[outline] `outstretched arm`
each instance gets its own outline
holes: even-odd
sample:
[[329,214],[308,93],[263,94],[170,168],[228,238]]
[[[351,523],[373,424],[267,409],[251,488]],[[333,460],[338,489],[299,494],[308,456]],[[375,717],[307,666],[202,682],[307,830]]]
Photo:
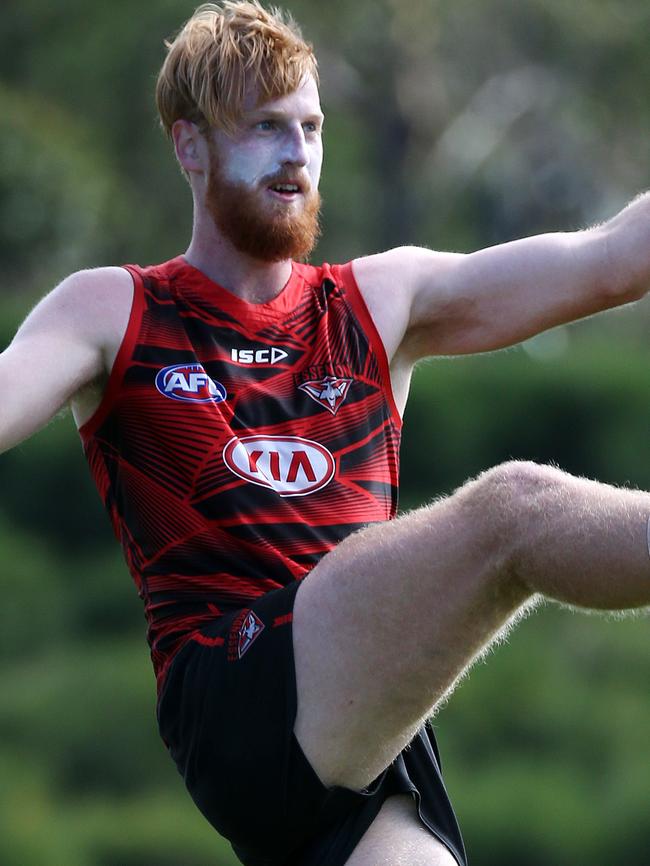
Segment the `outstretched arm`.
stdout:
[[640,298],[650,287],[650,193],[636,199],[609,222],[583,231],[540,235],[467,254],[440,253],[418,248],[401,248],[354,262],[354,272],[392,358],[399,351],[413,360],[430,355],[478,353],[511,345],[544,330]]
[[131,276],[120,268],[105,268],[72,274],[39,303],[23,323],[9,347],[0,356],[0,452],[7,450],[45,425],[80,389],[104,376],[113,359],[111,355],[126,326],[133,290]]

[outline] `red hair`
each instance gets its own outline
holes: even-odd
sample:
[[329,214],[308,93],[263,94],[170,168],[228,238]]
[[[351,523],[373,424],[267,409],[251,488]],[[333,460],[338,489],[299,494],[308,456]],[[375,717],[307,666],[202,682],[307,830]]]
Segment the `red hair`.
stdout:
[[165,43],[169,52],[159,73],[156,90],[156,100],[162,126],[169,136],[174,122],[179,119],[185,119],[198,124],[204,133],[210,127],[219,127],[229,132],[233,131],[243,112],[244,98],[251,83],[258,87],[258,104],[283,96],[296,90],[309,74],[317,80],[317,64],[312,45],[305,41],[297,24],[291,16],[276,8],[265,10],[257,0],[223,0],[219,3],[207,3],[198,7],[173,41]]

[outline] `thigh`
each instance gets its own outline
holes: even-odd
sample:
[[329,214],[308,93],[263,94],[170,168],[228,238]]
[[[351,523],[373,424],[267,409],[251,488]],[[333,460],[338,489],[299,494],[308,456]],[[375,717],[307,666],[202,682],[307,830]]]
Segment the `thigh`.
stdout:
[[458,866],[457,862],[450,852],[418,819],[414,801],[410,796],[402,795],[392,797],[386,800],[374,821],[368,829],[344,866],[426,866]]
[[490,514],[469,506],[463,492],[386,524],[371,526],[351,536],[326,556],[303,581],[295,601],[293,633],[298,701],[295,735],[323,783],[362,788],[378,775],[408,743],[437,702],[441,700],[467,666],[531,594],[521,586],[498,578],[503,568],[501,539],[489,524]]

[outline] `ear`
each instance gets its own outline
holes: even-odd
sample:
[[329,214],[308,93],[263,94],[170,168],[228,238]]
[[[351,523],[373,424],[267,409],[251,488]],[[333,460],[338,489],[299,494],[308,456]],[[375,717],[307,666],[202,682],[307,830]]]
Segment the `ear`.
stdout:
[[172,138],[174,145],[176,156],[181,167],[186,173],[199,172],[204,172],[205,166],[202,158],[204,150],[201,134],[197,125],[184,119],[179,119],[174,122],[171,129]]

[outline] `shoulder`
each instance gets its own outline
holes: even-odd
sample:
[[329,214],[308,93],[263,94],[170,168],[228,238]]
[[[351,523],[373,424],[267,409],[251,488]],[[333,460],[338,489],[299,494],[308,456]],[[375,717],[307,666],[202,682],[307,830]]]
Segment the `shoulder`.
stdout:
[[22,325],[19,334],[54,326],[59,330],[73,332],[79,335],[102,329],[116,318],[120,318],[124,310],[130,311],[134,291],[132,278],[128,271],[119,267],[108,267],[75,272],[64,279],[39,302]]
[[454,254],[442,253],[419,247],[407,246],[356,259],[351,264],[359,290],[382,337],[389,358],[393,358],[399,351],[408,349],[406,340],[413,322],[413,314],[424,286],[443,282],[445,272],[451,260],[456,259]]
[[103,267],[75,272],[62,281],[43,302],[44,314],[65,321],[79,334],[83,334],[99,345],[111,344],[115,339],[120,339],[128,322],[134,295],[134,281],[129,271],[121,267]]
[[79,306],[81,310],[91,311],[96,307],[114,306],[132,300],[134,289],[133,279],[129,271],[122,267],[102,267],[98,268],[77,271],[65,278],[53,291],[50,296],[57,303],[74,304]]
[[437,281],[442,282],[450,270],[465,256],[455,253],[443,252],[415,246],[405,246],[357,259],[352,262],[356,278],[362,291],[371,293],[376,285],[382,289],[391,287],[394,292],[412,299],[424,283],[429,284]]
[[378,253],[358,258],[353,261],[353,266],[358,279],[370,278],[375,279],[384,279],[388,277],[394,278],[399,274],[406,275],[422,261],[431,257],[433,251],[415,246],[404,246],[394,248]]
[[93,363],[98,372],[114,354],[123,337],[129,322],[134,294],[134,283],[129,271],[119,267],[108,267],[75,272],[68,276],[43,298],[30,313],[17,332],[14,342],[29,341],[31,345],[63,346],[67,352],[74,347],[80,352],[98,359]]
[[68,339],[81,341],[96,357],[94,373],[76,390],[70,402],[76,422],[80,426],[94,414],[100,404],[106,382],[128,329],[134,304],[135,286],[133,275],[124,267],[103,267],[75,272],[65,279],[50,295],[57,310],[53,316],[63,316],[59,329],[64,335],[71,328],[73,332]]

